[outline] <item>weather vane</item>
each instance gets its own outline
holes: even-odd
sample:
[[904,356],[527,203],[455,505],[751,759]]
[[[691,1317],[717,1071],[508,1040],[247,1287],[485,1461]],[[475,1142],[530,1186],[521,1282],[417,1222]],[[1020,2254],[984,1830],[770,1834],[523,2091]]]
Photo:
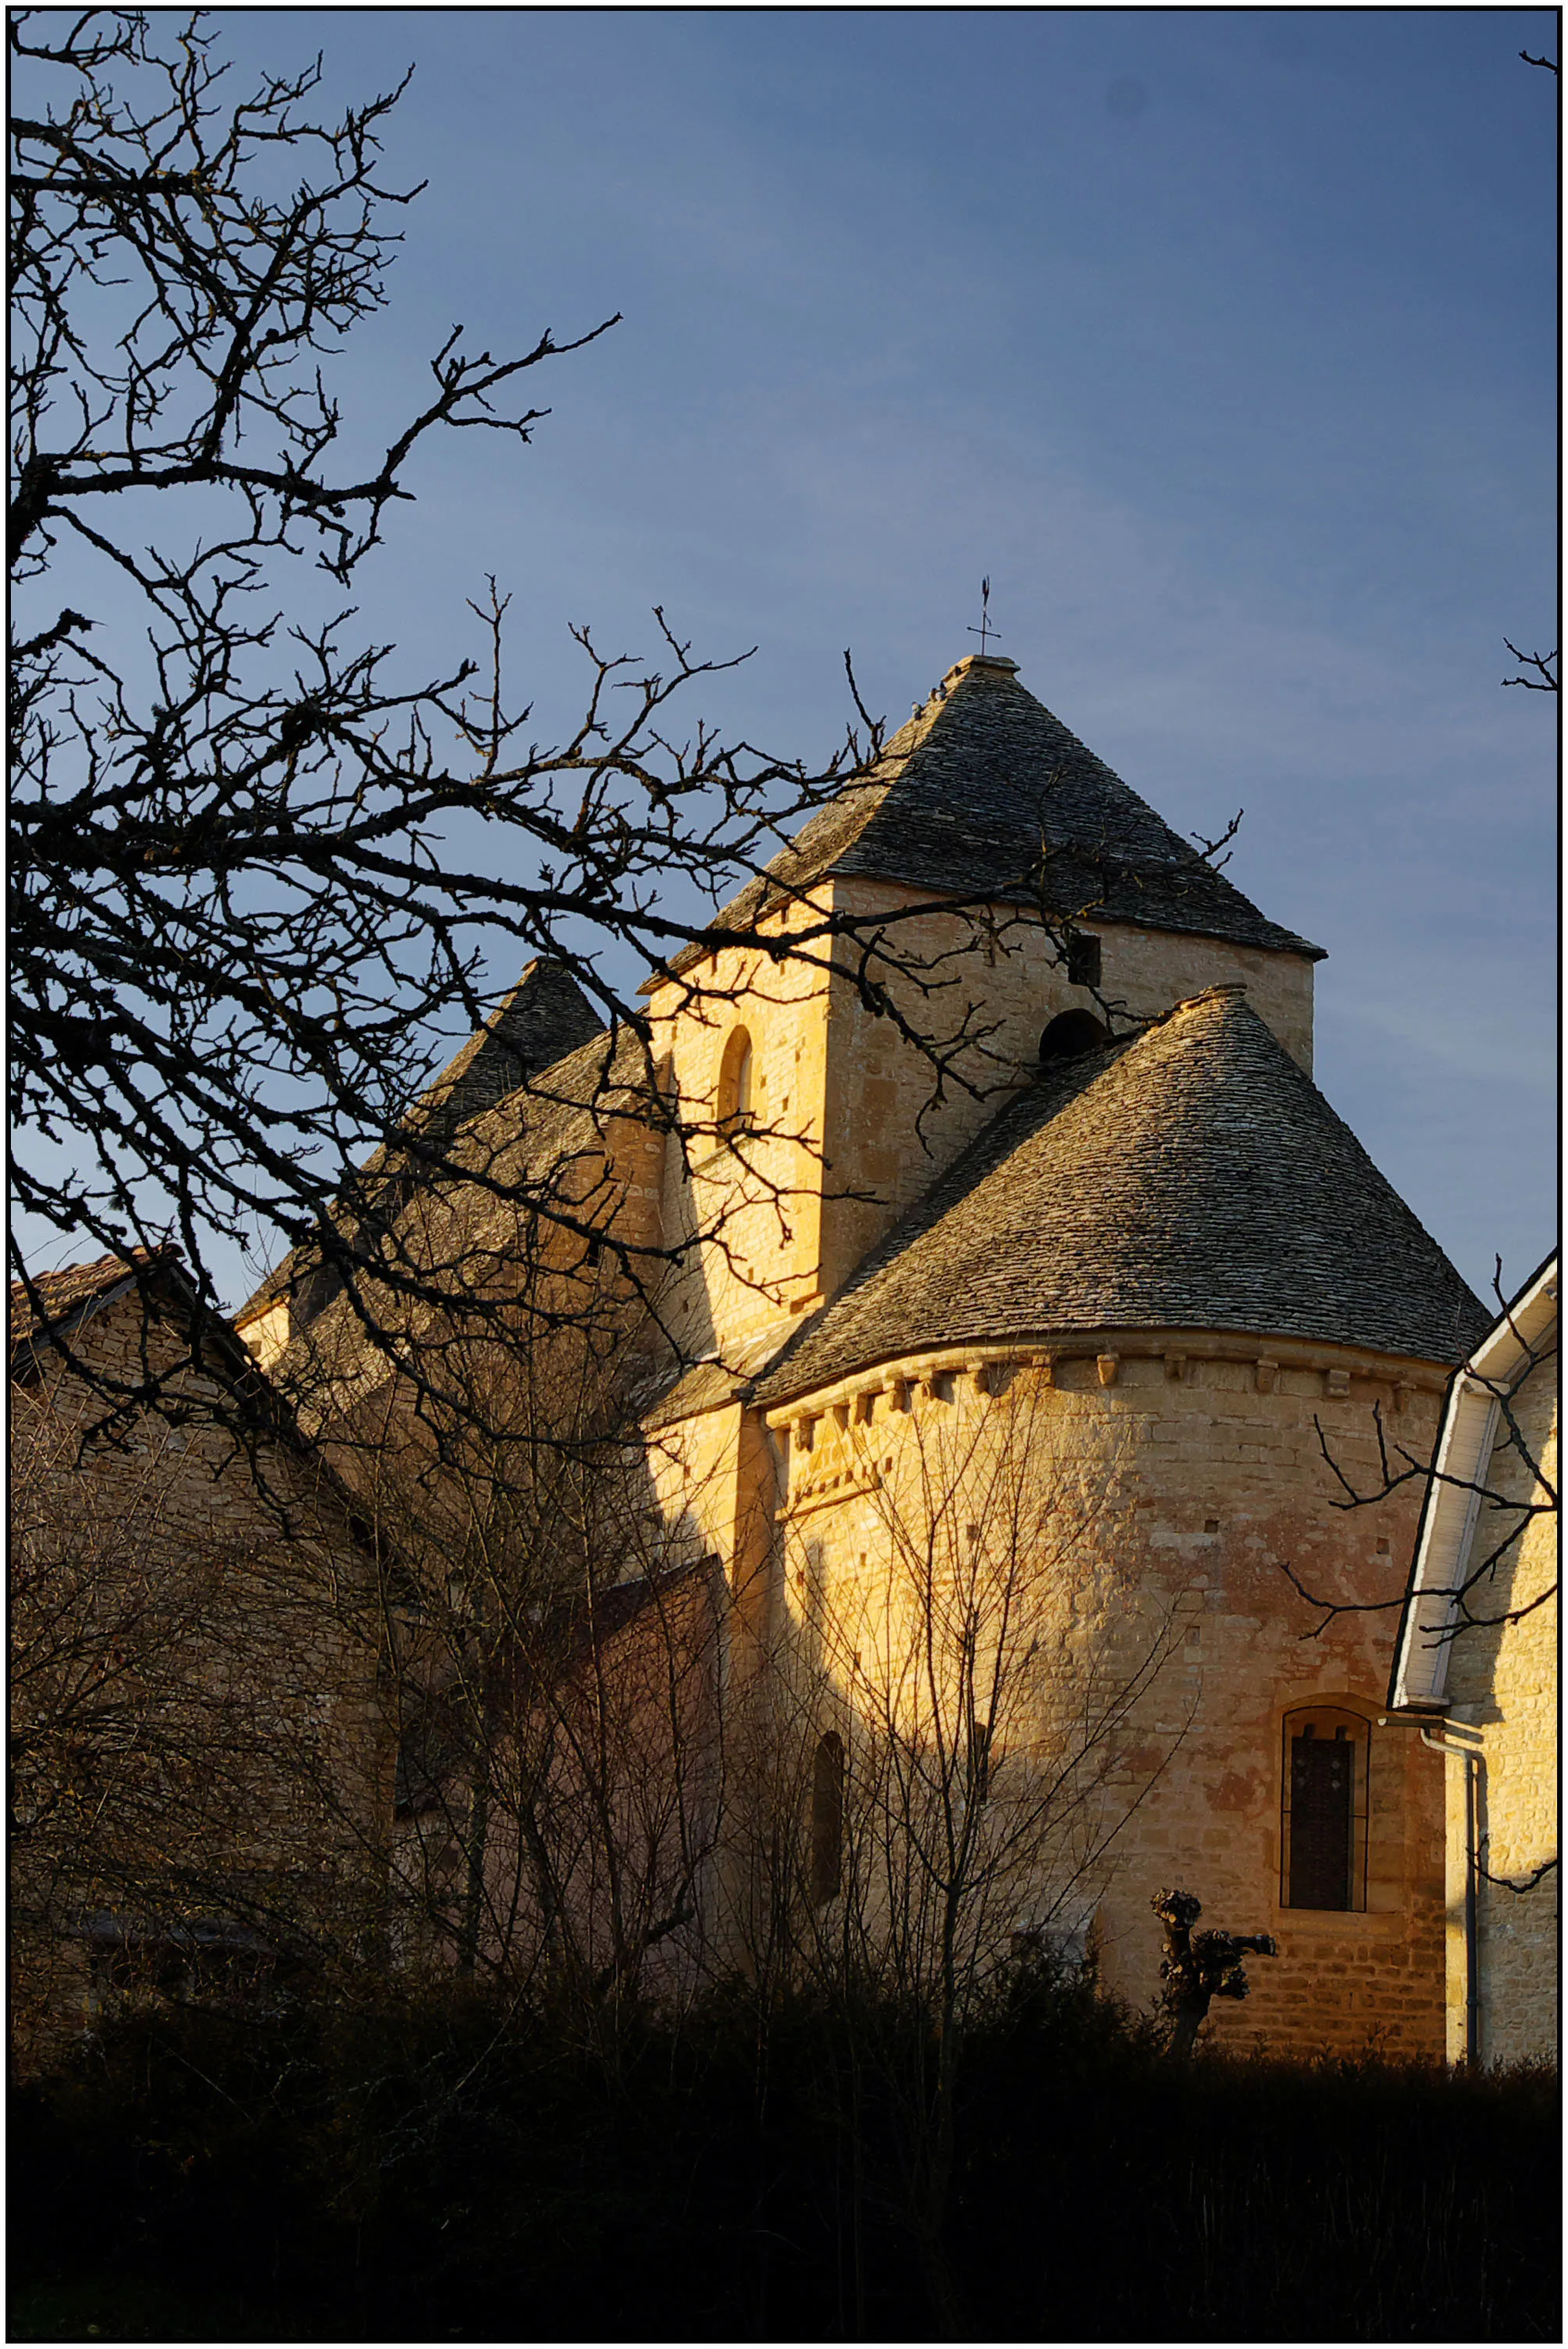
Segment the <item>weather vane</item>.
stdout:
[[972,626],[968,628],[967,633],[977,634],[981,639],[982,657],[985,655],[988,636],[1001,634],[988,621],[989,581],[988,577],[982,580],[982,620],[978,628]]

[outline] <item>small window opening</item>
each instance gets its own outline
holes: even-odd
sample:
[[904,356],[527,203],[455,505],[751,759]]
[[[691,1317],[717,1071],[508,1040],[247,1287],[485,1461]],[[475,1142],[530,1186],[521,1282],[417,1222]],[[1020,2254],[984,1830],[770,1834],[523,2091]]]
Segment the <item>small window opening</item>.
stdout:
[[411,1708],[401,1727],[396,1763],[394,1816],[403,1821],[444,1807],[446,1790],[461,1760],[461,1746],[449,1702],[433,1695]]
[[811,1817],[811,1898],[819,1906],[836,1897],[841,1889],[843,1816],[844,1752],[842,1738],[831,1730],[820,1738],[814,1756]]
[[1369,1725],[1355,1714],[1315,1707],[1285,1717],[1282,1795],[1282,1903],[1287,1907],[1325,1910],[1364,1909],[1367,1803]]
[[1090,1013],[1081,1009],[1061,1013],[1048,1024],[1040,1038],[1039,1057],[1043,1063],[1083,1055],[1101,1049],[1110,1040],[1108,1028]]
[[1067,977],[1069,984],[1088,988],[1098,988],[1101,979],[1102,945],[1098,935],[1074,933],[1066,939]]

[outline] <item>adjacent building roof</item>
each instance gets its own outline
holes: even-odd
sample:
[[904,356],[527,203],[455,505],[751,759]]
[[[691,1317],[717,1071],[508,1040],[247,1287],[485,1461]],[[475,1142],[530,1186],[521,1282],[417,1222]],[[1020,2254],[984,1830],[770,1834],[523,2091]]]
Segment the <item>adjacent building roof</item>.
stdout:
[[[146,1325],[172,1323],[195,1342],[184,1359],[155,1366],[143,1356],[135,1392],[105,1375],[98,1388],[108,1413],[128,1402],[177,1418],[189,1413],[194,1393],[230,1425],[264,1433],[309,1464],[317,1488],[342,1510],[350,1535],[364,1548],[377,1546],[358,1503],[326,1460],[306,1443],[292,1403],[259,1368],[231,1322],[202,1300],[178,1246],[169,1242],[31,1276],[32,1296],[24,1281],[10,1284],[9,1349],[12,1379],[31,1384],[36,1364],[54,1347],[67,1365],[91,1380],[90,1340],[78,1357],[71,1345],[78,1330],[99,1312],[135,1295]],[[189,1370],[226,1371],[222,1401],[213,1404],[211,1388],[193,1390],[182,1381]]]
[[12,1282],[9,1294],[9,1341],[13,1349],[47,1328],[58,1326],[88,1307],[99,1304],[114,1292],[162,1268],[183,1273],[183,1260],[175,1246],[167,1244],[154,1249],[134,1248],[125,1256],[110,1255],[81,1264],[29,1275],[29,1283]]
[[1320,1093],[1233,987],[1187,1002],[1130,1040],[1054,1067],[1004,1111],[873,1252],[840,1296],[803,1330],[755,1391],[765,1403],[810,1392],[872,1364],[939,1346],[1110,1327],[1226,1330],[1332,1341],[1439,1363],[1462,1360],[1487,1325],[1486,1310]]
[[[770,906],[831,874],[875,877],[949,897],[988,903],[1043,903],[1052,913],[1189,932],[1320,958],[1324,950],[1271,921],[1016,680],[1015,662],[990,654],[961,660],[888,746],[872,771],[846,786],[716,918],[716,926],[747,928]],[[709,950],[698,941],[673,959],[671,968],[683,971]]]
[[[1558,1259],[1554,1251],[1516,1295],[1456,1373],[1450,1386],[1425,1501],[1401,1621],[1388,1698],[1391,1709],[1443,1709],[1454,1628],[1460,1619],[1460,1588],[1467,1577],[1505,1398],[1513,1395],[1530,1373],[1552,1359],[1558,1346]],[[1503,1504],[1503,1530],[1516,1533],[1522,1521]],[[1494,1511],[1491,1539],[1498,1538]]]
[[575,1157],[597,1149],[604,1118],[647,1112],[650,1098],[647,1051],[632,1029],[600,1029],[563,1057],[531,1072],[524,1083],[466,1122],[450,1148],[453,1167],[470,1168],[526,1191],[531,1186],[558,1187],[561,1168]]

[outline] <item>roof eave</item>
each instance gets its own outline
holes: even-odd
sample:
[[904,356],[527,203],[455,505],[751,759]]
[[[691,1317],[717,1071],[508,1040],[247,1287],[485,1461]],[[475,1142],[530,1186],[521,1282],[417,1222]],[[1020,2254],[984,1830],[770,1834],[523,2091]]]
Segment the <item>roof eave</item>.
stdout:
[[[1476,1481],[1486,1471],[1501,1407],[1496,1388],[1509,1389],[1535,1364],[1535,1349],[1552,1334],[1557,1316],[1557,1254],[1553,1250],[1532,1276],[1449,1382],[1395,1642],[1388,1701],[1391,1710],[1443,1709],[1455,1604],[1451,1589],[1465,1569],[1479,1502]],[[1428,1634],[1429,1648],[1418,1650],[1418,1637]],[[1474,1423],[1469,1430],[1460,1422],[1463,1413]]]

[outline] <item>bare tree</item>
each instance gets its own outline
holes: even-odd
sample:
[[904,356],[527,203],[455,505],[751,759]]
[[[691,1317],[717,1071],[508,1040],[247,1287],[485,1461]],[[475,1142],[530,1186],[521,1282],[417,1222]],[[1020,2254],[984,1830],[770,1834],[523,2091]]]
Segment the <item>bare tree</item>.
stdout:
[[[542,749],[502,674],[503,595],[476,605],[484,653],[439,678],[413,676],[389,648],[355,640],[352,610],[332,605],[378,546],[425,440],[446,429],[481,433],[488,451],[527,440],[544,410],[527,402],[534,373],[606,333],[614,318],[499,360],[455,329],[432,361],[428,395],[385,449],[366,450],[329,390],[332,357],[356,324],[384,305],[396,212],[417,193],[384,182],[377,145],[397,90],[325,123],[310,109],[320,65],[230,98],[211,30],[136,14],[13,16],[13,663],[15,1094],[26,1141],[15,1167],[21,1206],[56,1228],[119,1251],[175,1233],[198,1275],[213,1236],[246,1240],[257,1223],[321,1247],[353,1286],[359,1216],[329,1214],[347,1164],[394,1138],[439,1029],[480,1023],[485,952],[546,953],[573,971],[611,1030],[643,1037],[646,1023],[618,992],[613,947],[656,968],[687,940],[690,922],[656,901],[671,883],[694,884],[716,903],[779,846],[781,829],[878,748],[877,729],[854,733],[820,771],[719,738],[671,706],[710,670],[657,615],[655,662],[603,656],[579,628],[589,691],[572,736]],[[379,1274],[428,1299],[439,1278],[393,1255]],[[830,955],[833,924],[804,922],[780,952]],[[428,1170],[446,1162],[428,1135],[410,1145]],[[574,1220],[542,1181],[539,1211]]]
[[1556,650],[1544,657],[1536,653],[1525,654],[1505,638],[1506,648],[1523,673],[1501,680],[1505,687],[1516,686],[1537,691],[1558,692],[1559,680],[1553,667],[1559,657]]
[[[313,106],[319,66],[231,95],[212,30],[156,16],[13,16],[13,969],[17,1199],[33,1219],[123,1255],[173,1235],[199,1278],[212,1241],[278,1235],[310,1253],[402,1373],[408,1324],[463,1290],[465,1267],[401,1245],[399,1213],[410,1183],[454,1178],[529,1206],[577,1245],[605,1247],[648,1298],[665,1282],[667,1251],[587,1212],[545,1154],[502,1174],[407,1115],[437,1035],[470,1032],[485,1016],[486,962],[545,956],[575,978],[609,1034],[596,1085],[636,1091],[646,1120],[686,1148],[688,1110],[661,1093],[633,970],[674,975],[683,1007],[700,1020],[733,1008],[709,961],[686,961],[691,893],[718,907],[844,780],[873,774],[882,738],[851,681],[851,721],[837,753],[816,765],[724,739],[686,708],[712,668],[656,612],[652,659],[605,655],[580,627],[587,701],[570,735],[542,746],[504,659],[506,596],[494,585],[473,605],[478,656],[432,677],[357,634],[345,595],[370,565],[432,435],[462,429],[500,462],[542,420],[531,387],[615,324],[610,317],[501,358],[453,327],[400,431],[372,448],[332,393],[331,366],[346,336],[384,305],[399,212],[418,191],[387,183],[378,148],[397,89],[325,121]],[[847,974],[930,1062],[934,1088],[1005,1081],[985,1064],[983,1018],[941,1009],[962,940],[932,962],[899,947],[900,912],[856,920],[777,872],[699,932],[711,948],[754,938],[764,902],[785,910],[766,935],[767,956]],[[1062,953],[1105,882],[1092,848],[1066,858],[1041,843],[1040,908]],[[551,1085],[524,1078],[549,1123]]]
[[[388,1562],[387,1609],[397,1622],[395,1693],[401,1752],[385,1853],[395,1941],[403,1964],[477,1978],[519,1997],[546,1995],[598,2033],[655,1988],[677,2003],[699,1984],[711,1907],[708,1876],[725,1794],[718,1681],[722,1610],[713,1580],[716,1561],[661,1517],[625,1391],[625,1321],[580,1295],[575,1309],[534,1267],[502,1342],[457,1304],[444,1324],[422,1327],[420,1380],[387,1380],[320,1425],[322,1448],[355,1489]],[[607,1258],[584,1275],[586,1288],[616,1286]]]

